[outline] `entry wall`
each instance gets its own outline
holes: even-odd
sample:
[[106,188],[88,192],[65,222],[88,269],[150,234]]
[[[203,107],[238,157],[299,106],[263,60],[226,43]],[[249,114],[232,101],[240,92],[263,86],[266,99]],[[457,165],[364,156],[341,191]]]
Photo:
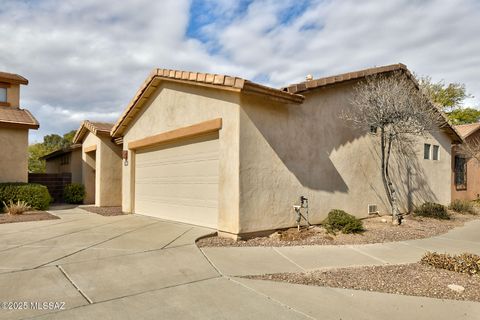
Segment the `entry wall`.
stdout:
[[2,149],[2,153],[0,163],[0,182],[28,182],[28,129],[22,129],[0,128],[0,145]]
[[[238,152],[239,146],[239,97],[238,93],[169,82],[162,82],[159,87],[130,125],[128,130],[124,135],[124,150],[128,150],[128,143],[132,141],[179,128],[222,117],[223,126],[219,133],[219,212],[218,227],[221,232],[238,233],[239,180],[238,176],[239,160]],[[123,166],[122,201],[123,212],[135,212],[134,203],[134,183],[135,153],[129,150],[128,152],[129,166]]]
[[[240,117],[240,233],[246,233],[295,226],[295,216],[292,206],[298,203],[301,194],[309,199],[311,223],[320,223],[331,209],[342,209],[358,217],[368,216],[368,204],[376,204],[382,214],[389,212],[389,207],[382,184],[379,156],[378,137],[370,134],[367,130],[355,130],[340,118],[341,111],[351,109],[352,85],[346,84],[305,93],[306,99],[302,105],[283,105],[251,96],[242,97]],[[450,139],[443,133],[439,132],[418,140],[413,146],[412,156],[406,158],[394,157],[391,164],[401,207],[404,211],[412,210],[414,205],[428,200],[448,204],[450,200]],[[423,160],[423,146],[424,142],[440,145],[440,161]]]

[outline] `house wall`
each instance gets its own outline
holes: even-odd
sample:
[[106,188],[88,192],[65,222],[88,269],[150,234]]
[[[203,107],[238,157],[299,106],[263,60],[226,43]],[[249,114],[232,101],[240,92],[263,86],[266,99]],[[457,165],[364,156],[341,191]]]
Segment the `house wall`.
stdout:
[[10,84],[10,86],[11,87],[7,88],[7,101],[10,105],[12,107],[19,107],[20,103],[20,85],[16,84]]
[[[464,190],[459,189],[458,191],[455,185],[454,176],[455,165],[454,160],[456,154],[462,154],[461,150],[457,147],[453,147],[453,153],[451,167],[452,177],[451,190],[452,200],[475,200],[480,198],[480,162],[474,158],[470,158],[467,162],[467,188]],[[479,131],[466,138],[466,144],[470,141],[478,141],[480,138],[480,131]]]
[[[122,164],[121,155],[121,148],[111,142],[109,137],[103,137],[95,136],[93,133],[89,132],[84,139],[82,145],[82,152],[84,184],[86,189],[87,195],[84,203],[93,203],[97,206],[121,206],[121,168]],[[97,150],[85,153],[85,149],[95,145]]]
[[70,154],[70,160],[68,164],[62,164],[62,156],[46,160],[46,173],[72,173],[72,183],[83,183],[82,176],[82,148],[72,150],[69,154]]
[[0,144],[2,152],[0,163],[0,182],[28,182],[28,129],[20,129],[0,128]]
[[[238,233],[239,183],[238,178],[239,158],[238,153],[239,145],[239,93],[169,82],[162,82],[159,87],[149,100],[143,110],[132,122],[124,135],[124,150],[128,150],[128,143],[135,140],[220,117],[223,121],[223,127],[219,133],[220,154],[219,183],[219,209],[218,230],[233,233]],[[123,192],[122,207],[124,212],[134,212],[133,202],[134,190],[133,191],[135,161],[134,152],[128,151],[129,166],[123,166],[123,179],[122,188]]]
[[[239,233],[247,233],[278,228],[294,226],[296,217],[292,208],[302,194],[309,199],[311,223],[320,223],[331,209],[342,209],[358,217],[368,216],[368,204],[376,204],[383,215],[389,211],[381,176],[379,154],[378,137],[365,131],[352,129],[348,124],[340,119],[340,113],[351,108],[352,84],[342,84],[305,93],[306,99],[302,105],[284,105],[252,96],[242,96],[240,118],[240,224]],[[405,158],[394,155],[391,165],[401,208],[405,211],[412,209],[413,205],[427,200],[447,204],[450,200],[450,167],[451,151],[449,138],[443,133],[436,133],[417,140],[413,145],[415,155]],[[423,142],[441,145],[440,161],[423,160]]]

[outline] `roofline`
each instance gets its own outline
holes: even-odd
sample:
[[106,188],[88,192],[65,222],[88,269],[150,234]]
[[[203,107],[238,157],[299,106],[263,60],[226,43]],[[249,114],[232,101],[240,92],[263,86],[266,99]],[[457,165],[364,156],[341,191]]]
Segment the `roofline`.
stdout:
[[129,103],[120,117],[110,132],[112,137],[117,138],[121,136],[131,120],[136,115],[136,110],[141,108],[145,102],[156,89],[162,81],[166,81],[212,88],[219,90],[226,90],[239,93],[259,94],[284,103],[302,103],[305,98],[301,95],[295,94],[269,87],[240,78],[224,75],[193,72],[177,70],[163,69],[153,69],[152,71],[137,91],[134,97]]
[[12,84],[17,84],[28,85],[29,81],[24,77],[20,75],[12,73],[2,72],[0,70],[0,82],[6,82]]
[[110,130],[100,130],[96,128],[94,124],[90,121],[88,120],[84,120],[81,124],[75,135],[73,139],[73,143],[76,144],[81,144],[83,139],[87,132],[90,132],[97,136],[102,135],[110,135]]
[[462,126],[464,126],[476,124],[477,126],[477,128],[473,130],[464,136],[463,135],[459,135],[463,138],[461,139],[465,139],[467,138],[476,132],[480,129],[480,123],[478,122],[474,123],[471,123],[458,125],[454,125],[453,128],[458,131],[457,127]]
[[11,121],[0,120],[0,126],[4,128],[11,128],[28,129],[32,129],[36,130],[39,129],[40,125],[38,121],[32,114],[29,110],[25,109],[23,109],[17,108],[23,111],[29,116],[32,121],[32,123],[28,123]]
[[71,145],[66,148],[59,149],[52,152],[48,154],[41,157],[39,158],[42,160],[48,160],[54,158],[56,158],[62,155],[73,152],[73,151],[82,147],[82,145],[80,144],[75,144]]

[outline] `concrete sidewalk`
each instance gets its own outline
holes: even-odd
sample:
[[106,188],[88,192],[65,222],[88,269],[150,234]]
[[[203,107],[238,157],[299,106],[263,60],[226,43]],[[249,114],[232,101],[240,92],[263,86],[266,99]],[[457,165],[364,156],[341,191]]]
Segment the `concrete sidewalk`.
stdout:
[[465,226],[453,229],[442,235],[425,239],[375,244],[359,245],[324,246],[325,245],[311,246],[267,247],[236,247],[200,248],[212,263],[222,274],[231,276],[258,275],[262,274],[286,272],[299,272],[318,269],[374,265],[381,265],[402,264],[418,262],[424,253],[428,251],[433,251],[452,254],[466,252],[480,254],[480,220],[469,221]]

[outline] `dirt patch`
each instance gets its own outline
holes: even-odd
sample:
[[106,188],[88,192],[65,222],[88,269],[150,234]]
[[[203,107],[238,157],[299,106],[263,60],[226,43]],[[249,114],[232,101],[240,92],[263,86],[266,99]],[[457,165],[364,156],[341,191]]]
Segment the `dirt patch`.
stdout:
[[366,219],[362,220],[366,231],[359,234],[347,234],[337,233],[336,235],[328,234],[324,228],[319,225],[309,229],[303,229],[299,232],[294,228],[277,232],[269,236],[236,241],[229,239],[215,236],[201,239],[196,243],[200,247],[216,247],[231,246],[238,247],[261,246],[270,246],[277,247],[281,246],[328,245],[343,245],[360,244],[381,243],[426,238],[443,234],[455,227],[462,226],[465,222],[480,218],[480,215],[473,215],[453,213],[451,220],[439,220],[431,218],[417,217],[410,215],[406,216],[401,226],[395,226],[391,224],[391,217],[379,217]]
[[[400,265],[346,268],[324,271],[316,271],[305,273],[285,273],[255,276],[246,276],[245,278],[277,281],[307,285],[322,286],[397,294],[445,299],[466,300],[480,302],[480,276],[472,276],[415,263],[414,264]],[[459,292],[449,289],[448,285],[456,285],[464,288],[464,292]]]
[[86,207],[79,207],[82,209],[89,212],[99,214],[103,216],[113,216],[124,215],[126,214],[122,212],[122,208],[118,206],[119,207],[101,207],[90,206]]
[[47,220],[60,219],[60,218],[47,212],[43,211],[29,211],[31,212],[27,212],[20,215],[10,215],[5,213],[1,214],[0,215],[0,224],[11,223],[21,222],[36,221]]

